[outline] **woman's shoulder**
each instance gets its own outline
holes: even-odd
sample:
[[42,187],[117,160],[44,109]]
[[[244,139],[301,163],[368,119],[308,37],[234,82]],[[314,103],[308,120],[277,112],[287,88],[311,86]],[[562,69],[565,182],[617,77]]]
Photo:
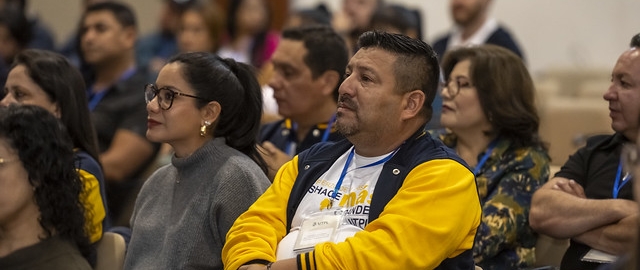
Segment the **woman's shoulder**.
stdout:
[[539,145],[533,145],[529,146],[515,147],[510,147],[510,150],[506,150],[514,153],[516,159],[530,159],[534,161],[541,162],[549,162],[550,158],[547,150],[543,146]]
[[82,270],[90,270],[91,268],[86,259],[82,256],[77,248],[69,242],[57,236],[43,240],[33,245],[16,251],[5,257],[0,258],[0,268],[15,269],[46,269],[57,270],[61,269]]
[[86,152],[82,150],[78,150],[74,152],[75,156],[75,165],[76,169],[81,170],[87,171],[93,175],[97,178],[102,179],[103,177],[103,173],[99,162]]

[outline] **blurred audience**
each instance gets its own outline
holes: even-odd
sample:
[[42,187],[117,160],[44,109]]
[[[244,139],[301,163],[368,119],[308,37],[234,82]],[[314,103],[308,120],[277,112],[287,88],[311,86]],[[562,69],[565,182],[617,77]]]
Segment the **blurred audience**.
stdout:
[[620,55],[611,73],[611,84],[602,97],[608,102],[614,134],[594,136],[588,139],[586,145],[572,154],[557,174],[546,184],[533,195],[530,216],[531,227],[538,232],[557,238],[571,238],[570,245],[562,260],[561,269],[596,269],[603,261],[599,260],[601,252],[613,255],[621,255],[631,249],[638,232],[640,211],[637,203],[633,201],[633,183],[630,172],[624,169],[621,154],[624,145],[637,143],[640,115],[640,47],[632,47]]
[[6,5],[0,9],[0,83],[5,84],[9,70],[15,56],[21,51],[27,48],[28,44],[31,39],[32,34],[26,17],[14,5]]
[[442,88],[443,106],[441,122],[446,129],[433,134],[457,153],[473,170],[476,180],[482,208],[482,222],[477,232],[473,249],[475,263],[486,270],[497,269],[523,269],[534,266],[535,258],[536,235],[529,226],[528,217],[533,193],[549,179],[549,157],[538,133],[539,121],[534,102],[535,91],[533,82],[522,60],[512,52],[494,45],[453,49],[446,53],[442,63],[442,68],[446,82]]
[[178,33],[178,43],[180,52],[208,52],[215,53],[219,49],[225,30],[225,22],[224,14],[214,1],[206,0],[197,2],[185,9],[180,19],[180,27]]
[[373,14],[384,5],[384,0],[342,0],[342,9],[332,17],[332,26],[345,40],[349,49],[350,54],[355,53],[357,40],[361,34],[370,29],[370,24]]
[[44,108],[61,120],[71,137],[74,149],[76,168],[80,174],[84,189],[81,201],[89,212],[86,214],[87,224],[92,230],[88,231],[92,244],[101,239],[103,231],[109,228],[104,178],[101,167],[98,162],[99,156],[95,132],[89,114],[86,97],[86,88],[82,76],[63,56],[53,52],[33,49],[27,49],[16,56],[4,88],[6,95],[0,104],[6,106],[14,103],[28,105],[36,105]]
[[107,203],[115,225],[127,225],[130,211],[141,183],[144,171],[153,160],[160,145],[148,141],[145,136],[147,121],[143,90],[148,78],[147,73],[136,66],[134,45],[137,37],[136,18],[131,9],[124,4],[113,2],[104,2],[89,6],[82,18],[80,35],[82,56],[87,65],[87,91],[92,120],[96,130],[101,162],[107,185]]
[[[80,39],[79,37],[80,33],[79,29],[76,29],[73,35],[58,48],[57,51],[66,57],[74,66],[80,68],[82,60],[81,59],[79,47]],[[82,15],[86,11],[87,7],[97,3],[109,1],[112,0],[82,0],[81,3],[81,9]]]
[[494,18],[489,16],[489,10],[493,0],[449,0],[449,4],[451,16],[455,24],[451,32],[437,39],[433,44],[434,49],[441,58],[446,51],[461,46],[487,44],[492,44],[507,48],[519,56],[524,59],[522,51],[510,32]]
[[59,121],[45,109],[38,106],[27,105],[21,106],[12,105],[0,109],[0,269],[17,269],[88,270],[92,269],[87,260],[96,254],[89,243],[85,218],[85,210],[80,200],[83,188],[83,184],[74,168],[74,155],[72,141]]
[[175,151],[170,164],[161,168],[150,177],[140,192],[131,221],[132,237],[127,251],[125,269],[192,269],[196,268],[223,269],[221,254],[227,232],[233,223],[269,186],[264,162],[258,153],[256,141],[262,109],[260,87],[250,66],[204,52],[178,54],[161,70],[155,85],[147,85],[145,89],[148,117],[147,137],[152,141],[170,144]]
[[139,39],[136,45],[136,61],[139,67],[146,69],[149,72],[150,80],[154,80],[160,70],[169,58],[176,54],[179,50],[177,38],[180,28],[180,22],[183,12],[197,0],[161,0],[162,4],[159,19],[158,30]]
[[[9,7],[14,12],[19,13],[28,20],[28,26],[20,30],[24,31],[28,30],[31,35],[27,47],[36,49],[55,50],[55,39],[49,28],[35,16],[29,16],[27,13],[27,0],[0,0],[0,10]],[[18,16],[16,13],[14,16]]]
[[314,8],[297,10],[290,13],[285,23],[284,29],[288,28],[304,26],[313,25],[317,24],[330,26],[332,17],[331,13],[324,4],[319,4]]
[[374,13],[371,19],[371,29],[394,33],[402,34],[413,38],[422,40],[422,16],[419,10],[406,8],[402,5],[394,4],[388,4],[383,6]]
[[259,139],[265,151],[261,152],[269,167],[269,175],[272,180],[279,168],[297,154],[319,142],[334,141],[345,138],[336,132],[334,124],[337,105],[338,89],[343,79],[346,65],[348,61],[348,53],[344,40],[328,26],[316,25],[312,26],[286,29],[282,34],[282,38],[271,60],[274,68],[274,73],[269,83],[274,91],[274,97],[278,104],[278,113],[286,118],[264,125],[261,130]]
[[271,14],[266,0],[230,0],[226,25],[227,29],[227,39],[217,53],[224,58],[231,58],[239,62],[251,64],[260,69],[271,57],[278,43],[278,37],[277,33],[270,31]]

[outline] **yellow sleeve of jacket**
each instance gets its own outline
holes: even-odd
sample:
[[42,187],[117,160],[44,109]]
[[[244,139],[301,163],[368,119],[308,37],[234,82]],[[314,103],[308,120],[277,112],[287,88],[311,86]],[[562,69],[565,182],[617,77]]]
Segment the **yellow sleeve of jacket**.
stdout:
[[477,228],[481,220],[481,209],[474,176],[469,170],[459,163],[448,159],[439,159],[424,163],[414,168],[407,176],[398,192],[388,203],[379,217],[370,223],[360,232],[340,243],[321,243],[315,246],[314,251],[298,256],[300,268],[305,270],[322,269],[434,269],[445,259],[454,257],[472,248]]
[[276,261],[276,248],[279,241],[287,234],[286,227],[287,218],[286,212],[289,196],[298,172],[298,156],[295,156],[292,160],[283,165],[276,175],[273,184],[256,201],[247,211],[238,217],[227,234],[225,244],[222,251],[222,259],[225,270],[238,269],[241,265],[254,260]]
[[95,243],[101,239],[103,230],[102,225],[106,215],[104,204],[100,190],[100,185],[97,178],[89,172],[83,169],[77,169],[83,184],[83,191],[80,200],[85,207],[85,211],[86,227],[88,228],[89,238],[91,243]]

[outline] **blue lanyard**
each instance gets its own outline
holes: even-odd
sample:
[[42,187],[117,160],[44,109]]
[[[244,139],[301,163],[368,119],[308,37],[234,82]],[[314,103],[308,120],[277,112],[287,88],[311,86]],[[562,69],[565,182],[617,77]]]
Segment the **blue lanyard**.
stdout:
[[619,191],[623,188],[626,183],[632,178],[630,174],[626,173],[622,178],[622,180],[621,181],[622,169],[622,162],[621,160],[618,166],[616,178],[614,184],[613,191],[613,198],[616,199],[618,198]]
[[[94,111],[98,104],[104,97],[107,93],[109,89],[106,89],[97,93],[93,93],[93,86],[88,87],[88,106],[90,111]],[[131,67],[123,73],[123,74],[118,80],[118,81],[122,81],[126,80],[132,76],[135,72],[136,71],[135,67]]]
[[[351,150],[348,156],[342,171],[339,179],[335,186],[334,191],[331,197],[331,201],[334,201],[336,199],[338,191],[340,188],[345,177],[348,172],[348,168],[351,162],[354,155],[355,149],[356,148],[351,148]],[[386,163],[388,161],[389,161],[398,150],[400,148],[396,148],[395,150],[385,157],[375,162],[360,167],[356,167],[354,170],[371,167]]]
[[[109,90],[104,90],[102,91],[94,94],[90,94],[89,96],[88,106],[90,111],[94,111],[98,104],[106,94],[108,91]],[[91,93],[92,89],[92,87],[89,88],[90,93]]]
[[331,132],[332,125],[333,125],[336,119],[336,114],[334,113],[331,117],[323,134],[323,136],[321,142],[325,142],[327,141],[329,136]]
[[489,145],[483,156],[474,169],[473,172],[476,177],[478,176],[483,166],[491,155],[493,150],[497,144],[498,139],[494,139]]
[[[285,152],[291,156],[295,155],[295,151],[297,146],[297,139],[296,135],[297,131],[297,124],[289,119],[286,120],[291,124],[286,123],[285,126],[290,126],[290,130],[287,147]],[[333,114],[330,119],[325,130],[324,130],[322,138],[320,142],[324,142],[328,141],[329,136],[331,132],[331,129],[336,119],[336,114]]]

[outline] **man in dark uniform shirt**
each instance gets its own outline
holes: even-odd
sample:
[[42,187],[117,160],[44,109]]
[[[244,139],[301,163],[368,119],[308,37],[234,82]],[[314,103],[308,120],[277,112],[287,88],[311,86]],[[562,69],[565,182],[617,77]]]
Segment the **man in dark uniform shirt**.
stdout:
[[269,166],[269,175],[272,180],[277,170],[286,162],[298,153],[321,141],[333,141],[343,139],[342,135],[336,132],[334,124],[337,105],[337,90],[343,78],[349,55],[344,40],[328,26],[307,26],[309,27],[293,28],[284,30],[281,40],[271,59],[274,69],[274,73],[268,85],[274,89],[274,97],[278,104],[278,112],[285,119],[263,125],[259,138],[263,148],[262,154]]

